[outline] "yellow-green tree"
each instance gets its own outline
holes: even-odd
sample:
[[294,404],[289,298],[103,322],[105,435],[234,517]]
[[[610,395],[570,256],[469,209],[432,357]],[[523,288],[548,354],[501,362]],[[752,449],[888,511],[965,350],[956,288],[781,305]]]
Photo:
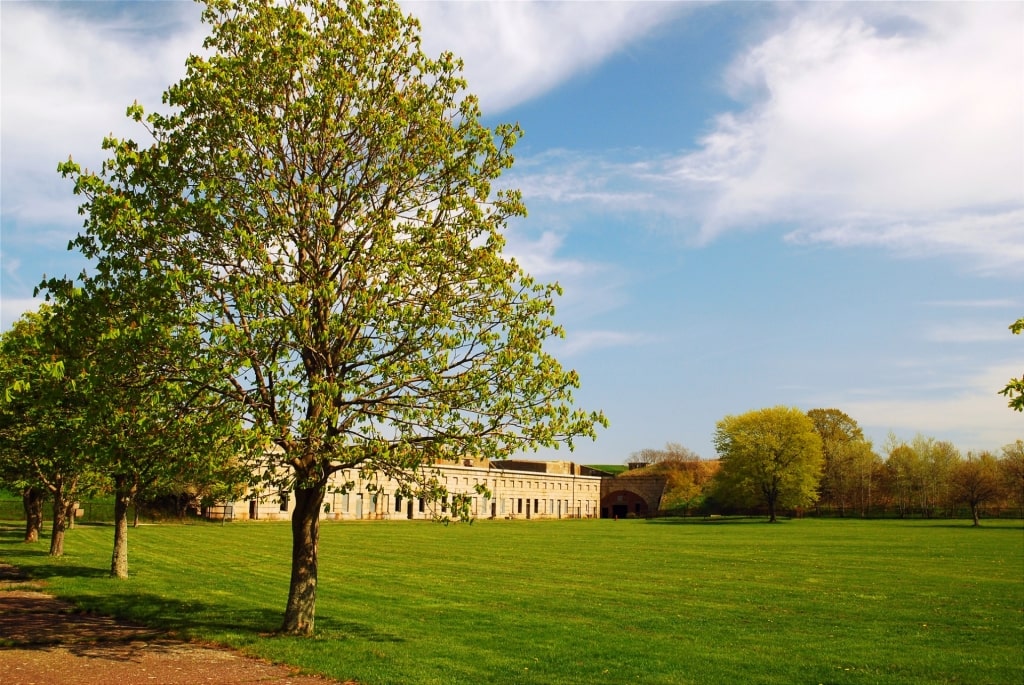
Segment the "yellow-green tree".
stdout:
[[722,464],[716,476],[715,497],[726,503],[741,505],[761,503],[767,506],[770,522],[776,522],[778,508],[807,506],[815,502],[823,464],[821,440],[809,415],[796,408],[777,406],[726,417],[717,423],[714,443]]
[[112,274],[161,273],[177,287],[178,306],[195,311],[195,360],[223,369],[231,387],[221,390],[247,420],[255,443],[265,445],[265,463],[253,466],[277,487],[293,490],[291,579],[282,632],[309,635],[314,628],[320,512],[331,475],[353,467],[401,478],[440,457],[463,454],[497,458],[522,449],[569,444],[578,436],[593,436],[604,415],[575,408],[571,397],[580,380],[543,349],[546,341],[562,334],[553,317],[557,284],[539,284],[502,252],[507,221],[525,215],[520,192],[493,187],[500,174],[512,165],[511,148],[521,133],[515,125],[483,126],[477,98],[466,92],[459,59],[446,53],[432,59],[421,50],[418,23],[390,1],[285,0],[208,0],[202,18],[211,28],[204,55],[189,57],[186,76],[164,94],[173,114],[146,116],[138,105],[128,111],[155,139],[148,148],[129,140],[105,140],[112,156],[98,173],[84,172],[71,161],[61,167],[86,199],[87,229],[77,244]]

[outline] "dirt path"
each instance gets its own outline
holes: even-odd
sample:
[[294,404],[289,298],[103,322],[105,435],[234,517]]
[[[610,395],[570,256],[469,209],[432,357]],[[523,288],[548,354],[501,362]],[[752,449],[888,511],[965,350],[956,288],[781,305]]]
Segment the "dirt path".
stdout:
[[294,669],[243,656],[233,651],[174,640],[159,631],[118,621],[109,617],[78,613],[71,605],[43,592],[41,583],[26,581],[17,569],[0,562],[0,681],[5,685],[142,685],[195,685],[205,683],[220,685],[330,685],[336,682],[316,677],[297,675]]

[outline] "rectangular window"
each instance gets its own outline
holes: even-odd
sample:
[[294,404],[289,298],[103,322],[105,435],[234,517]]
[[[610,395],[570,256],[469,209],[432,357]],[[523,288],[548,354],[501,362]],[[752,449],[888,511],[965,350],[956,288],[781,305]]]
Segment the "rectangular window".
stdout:
[[287,512],[289,507],[289,493],[282,492],[280,495],[280,512]]
[[534,498],[533,503],[533,512],[538,514],[539,510],[539,500]]
[[345,513],[349,513],[350,509],[350,496],[348,492],[342,493],[342,511]]
[[519,498],[517,502],[517,513],[522,513],[523,511],[523,502],[522,498]]
[[418,511],[421,513],[425,512],[425,502],[424,498],[419,498],[418,505]]
[[395,500],[395,507],[394,512],[401,512],[402,496],[397,494],[396,493]]

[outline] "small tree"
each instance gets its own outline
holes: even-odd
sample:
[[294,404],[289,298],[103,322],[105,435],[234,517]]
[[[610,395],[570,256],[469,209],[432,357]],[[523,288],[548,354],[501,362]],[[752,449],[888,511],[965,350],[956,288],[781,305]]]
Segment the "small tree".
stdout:
[[[146,149],[130,140],[105,140],[113,157],[94,175],[69,162],[61,167],[85,197],[86,233],[76,243],[117,281],[158,273],[177,288],[178,308],[191,310],[199,334],[193,355],[207,367],[222,368],[230,386],[220,391],[246,419],[266,461],[253,469],[279,488],[294,488],[292,572],[282,632],[309,635],[314,629],[319,518],[331,474],[353,467],[403,478],[437,458],[465,454],[497,458],[522,449],[569,444],[578,436],[592,436],[605,417],[571,407],[578,377],[544,351],[544,341],[562,334],[552,319],[558,286],[538,284],[502,252],[506,221],[526,214],[518,191],[494,191],[491,184],[513,163],[510,150],[520,133],[516,126],[483,127],[476,98],[465,93],[460,62],[448,53],[431,60],[420,48],[417,23],[392,2],[209,0],[202,18],[211,26],[207,57],[190,57],[185,78],[164,94],[175,114],[144,118],[155,143]],[[143,109],[133,105],[129,115],[142,123]]]
[[123,579],[128,577],[128,511],[141,495],[158,490],[174,480],[200,479],[220,471],[223,464],[237,457],[241,446],[241,423],[215,390],[222,378],[192,357],[198,343],[196,327],[188,325],[162,277],[143,273],[137,280],[129,277],[114,278],[101,268],[98,278],[83,278],[79,285],[64,279],[53,279],[44,284],[63,314],[62,325],[86,353],[77,365],[76,388],[81,397],[80,445],[93,469],[110,479],[114,497],[114,537],[110,576]]
[[953,495],[956,501],[966,503],[970,507],[974,526],[980,525],[980,509],[984,504],[998,500],[1004,494],[1003,483],[996,458],[990,452],[982,452],[978,454],[968,453],[967,458],[957,463],[952,467],[951,480]]
[[811,419],[799,409],[779,406],[752,411],[738,416],[728,416],[718,422],[714,442],[721,464],[716,480],[716,499],[741,505],[759,502],[767,505],[770,521],[776,522],[778,508],[806,506],[815,501],[822,468],[821,440]]
[[885,486],[890,499],[896,506],[900,518],[904,518],[913,512],[914,505],[919,501],[924,481],[922,460],[914,448],[890,434],[886,449],[888,454],[885,464]]
[[39,534],[32,530],[37,497],[33,490],[41,487],[50,495],[53,505],[50,556],[63,556],[65,533],[72,520],[76,501],[99,484],[102,478],[95,468],[85,432],[87,395],[80,381],[89,350],[71,331],[66,313],[62,308],[45,305],[37,311],[24,314],[0,340],[0,385],[4,389],[0,411],[0,449],[9,468],[8,476],[19,480],[20,487],[28,489],[30,516],[26,529],[26,539]]

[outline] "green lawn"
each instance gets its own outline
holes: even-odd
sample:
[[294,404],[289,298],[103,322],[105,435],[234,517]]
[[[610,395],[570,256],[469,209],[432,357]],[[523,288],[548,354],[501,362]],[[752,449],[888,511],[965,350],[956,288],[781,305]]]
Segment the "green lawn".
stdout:
[[1018,684],[1024,681],[1024,525],[1019,521],[990,521],[977,530],[964,521],[797,520],[771,525],[756,520],[488,521],[446,527],[425,522],[327,523],[322,528],[317,638],[272,638],[286,600],[290,531],[286,522],[144,526],[130,531],[131,580],[119,582],[105,578],[113,530],[107,526],[81,526],[68,533],[66,558],[53,562],[45,556],[46,542],[24,546],[14,525],[0,530],[0,557],[48,580],[53,591],[86,607],[172,628],[183,635],[230,644],[263,657],[360,683],[781,683],[945,683]]

